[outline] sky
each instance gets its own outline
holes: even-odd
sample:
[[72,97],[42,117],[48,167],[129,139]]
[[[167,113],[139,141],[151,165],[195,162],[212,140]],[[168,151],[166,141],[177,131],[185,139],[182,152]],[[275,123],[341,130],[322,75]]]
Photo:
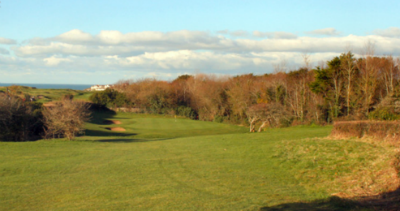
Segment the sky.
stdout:
[[208,73],[217,75],[260,74],[270,73],[279,67],[291,70],[304,66],[304,58],[308,57],[310,64],[314,67],[350,50],[357,56],[362,56],[366,45],[373,45],[377,56],[391,55],[396,57],[400,55],[400,1],[396,0],[305,0],[301,1],[295,0],[211,0],[191,1],[171,0],[167,1],[157,0],[116,0],[112,1],[74,0],[65,1],[43,0],[0,0],[0,83],[90,84],[108,84],[123,80],[131,79],[156,78],[162,80],[172,80],[182,74]]

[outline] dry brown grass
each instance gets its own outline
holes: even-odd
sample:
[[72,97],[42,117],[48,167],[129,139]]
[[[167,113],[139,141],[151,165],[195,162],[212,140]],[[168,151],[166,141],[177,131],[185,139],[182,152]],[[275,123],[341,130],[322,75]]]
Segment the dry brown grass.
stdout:
[[350,174],[335,178],[334,182],[341,185],[338,186],[341,191],[331,194],[337,196],[344,198],[361,199],[367,200],[366,199],[376,198],[384,193],[395,191],[400,187],[399,169],[400,163],[399,156],[400,150],[398,142],[395,142],[391,139],[379,139],[368,136],[364,136],[363,138],[352,139],[352,141],[359,142],[363,142],[371,145],[377,148],[381,148],[385,150],[384,153],[377,153],[373,151],[369,152],[366,152],[369,157],[374,157],[373,161],[366,165],[355,166]]

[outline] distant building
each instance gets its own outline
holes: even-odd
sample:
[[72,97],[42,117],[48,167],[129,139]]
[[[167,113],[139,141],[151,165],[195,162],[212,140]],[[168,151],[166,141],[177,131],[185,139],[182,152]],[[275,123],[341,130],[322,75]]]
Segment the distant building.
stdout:
[[90,87],[90,91],[103,91],[108,88],[112,88],[112,85],[95,85]]

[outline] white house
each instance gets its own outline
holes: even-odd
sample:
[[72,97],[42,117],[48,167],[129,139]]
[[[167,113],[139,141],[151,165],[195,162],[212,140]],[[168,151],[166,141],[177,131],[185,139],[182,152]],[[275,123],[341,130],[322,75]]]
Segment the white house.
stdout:
[[90,91],[103,91],[108,88],[112,88],[112,85],[93,85],[95,86],[91,86]]

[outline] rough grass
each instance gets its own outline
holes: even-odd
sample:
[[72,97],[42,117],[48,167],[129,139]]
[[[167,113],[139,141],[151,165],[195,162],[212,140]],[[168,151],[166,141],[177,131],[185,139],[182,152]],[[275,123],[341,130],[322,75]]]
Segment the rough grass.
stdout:
[[[42,140],[34,142],[16,143],[0,143],[0,209],[5,210],[260,210],[296,210],[302,207],[308,210],[315,210],[321,207],[325,210],[359,209],[358,205],[330,198],[331,194],[347,191],[345,182],[350,178],[357,178],[357,174],[369,171],[369,175],[386,167],[391,154],[383,155],[392,147],[350,140],[336,141],[322,138],[330,133],[331,127],[298,127],[268,130],[262,133],[246,133],[247,128],[217,123],[170,118],[152,115],[103,113],[94,116],[91,123],[88,123],[86,136],[80,137],[75,141],[55,140]],[[126,132],[117,132],[106,130],[111,125],[104,120],[117,120],[122,123],[117,126],[125,128]],[[359,184],[353,184],[349,187],[359,188]]]
[[[393,165],[393,160],[399,149],[386,142],[379,142],[369,139],[335,140],[324,138],[315,138],[311,139],[305,139],[300,142],[292,141],[283,141],[279,146],[276,156],[284,162],[292,166],[292,173],[295,174],[299,181],[306,183],[305,188],[314,193],[318,189],[323,189],[333,195],[350,198],[376,195],[380,193],[396,190],[400,184],[397,171]],[[307,186],[311,183],[319,184],[316,186]]]

